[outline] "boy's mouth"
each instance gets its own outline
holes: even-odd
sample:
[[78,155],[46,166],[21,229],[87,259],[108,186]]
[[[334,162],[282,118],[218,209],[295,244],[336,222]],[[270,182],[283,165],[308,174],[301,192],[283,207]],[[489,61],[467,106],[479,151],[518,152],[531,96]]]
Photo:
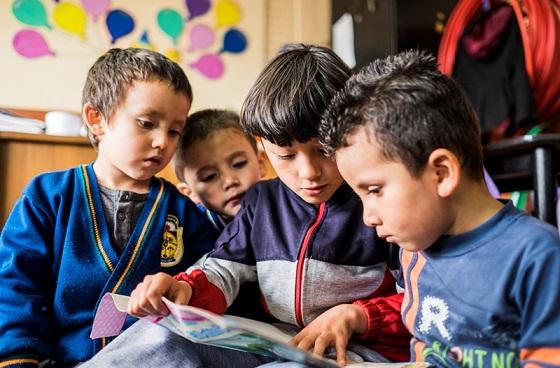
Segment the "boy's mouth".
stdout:
[[311,196],[317,196],[321,194],[323,190],[328,186],[326,184],[324,185],[309,187],[303,187],[302,190],[307,194]]
[[377,233],[378,237],[385,240],[386,241],[390,243],[394,243],[396,239],[395,238],[395,237],[389,234],[383,234]]
[[143,160],[146,162],[150,164],[152,164],[159,165],[161,161],[162,160],[158,157],[150,157],[150,158]]
[[235,195],[231,197],[226,200],[226,204],[228,204],[234,202],[240,202],[244,195],[244,193],[240,193],[240,194]]

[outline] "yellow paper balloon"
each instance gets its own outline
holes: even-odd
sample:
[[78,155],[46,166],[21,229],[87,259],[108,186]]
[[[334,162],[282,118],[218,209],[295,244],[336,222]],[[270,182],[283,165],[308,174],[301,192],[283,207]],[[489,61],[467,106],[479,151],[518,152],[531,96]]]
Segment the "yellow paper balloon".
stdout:
[[166,51],[165,56],[171,60],[177,63],[179,63],[181,60],[181,56],[179,52],[175,49],[170,49]]
[[73,33],[79,36],[83,39],[85,39],[86,24],[87,16],[85,10],[80,6],[76,4],[65,2],[59,2],[54,8],[53,15],[55,24],[60,28],[68,32]]
[[141,48],[146,49],[152,51],[156,51],[155,47],[151,44],[147,43],[135,42],[129,47],[136,48]]
[[220,0],[216,6],[216,27],[224,27],[236,25],[240,21],[241,17],[241,10],[238,4],[231,0]]

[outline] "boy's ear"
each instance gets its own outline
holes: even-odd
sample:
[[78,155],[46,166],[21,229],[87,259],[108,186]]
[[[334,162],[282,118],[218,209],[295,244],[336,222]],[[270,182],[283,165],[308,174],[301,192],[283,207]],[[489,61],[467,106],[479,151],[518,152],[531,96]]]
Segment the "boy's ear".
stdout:
[[440,197],[444,198],[448,198],[455,192],[461,181],[461,164],[458,158],[454,153],[447,149],[440,148],[433,151],[428,158],[428,165],[429,167],[435,175],[437,182],[437,192]]
[[103,126],[104,118],[100,112],[89,102],[88,102],[83,106],[82,113],[83,120],[92,134],[99,138],[104,134],[104,128]]
[[176,183],[176,187],[180,193],[190,198],[197,205],[201,203],[200,198],[194,193],[192,189],[187,183],[183,182]]
[[265,177],[267,173],[266,161],[267,159],[266,153],[264,151],[258,150],[257,155],[258,163],[259,167],[260,177],[261,179]]

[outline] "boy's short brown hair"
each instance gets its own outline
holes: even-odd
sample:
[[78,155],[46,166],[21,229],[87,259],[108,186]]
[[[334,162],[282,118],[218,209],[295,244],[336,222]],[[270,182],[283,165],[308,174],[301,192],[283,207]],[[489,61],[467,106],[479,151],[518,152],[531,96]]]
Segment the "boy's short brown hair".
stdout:
[[320,130],[320,141],[329,153],[333,153],[339,148],[346,146],[346,137],[358,127],[365,126],[379,145],[385,158],[402,162],[411,174],[415,176],[420,175],[428,160],[430,154],[436,149],[445,148],[457,155],[465,172],[473,179],[483,179],[481,136],[477,116],[467,98],[458,84],[438,70],[435,58],[427,53],[415,50],[402,53],[372,62],[349,79],[345,86],[333,99],[323,118]]
[[[192,102],[193,94],[188,78],[180,66],[163,55],[159,53],[145,49],[137,48],[129,48],[125,49],[113,48],[98,58],[88,72],[82,95],[82,106],[89,102],[105,119],[109,118],[125,97],[128,89],[134,81],[147,81],[153,79],[168,82],[175,92],[182,93]],[[88,135],[95,148],[98,144],[97,138],[89,131]]]

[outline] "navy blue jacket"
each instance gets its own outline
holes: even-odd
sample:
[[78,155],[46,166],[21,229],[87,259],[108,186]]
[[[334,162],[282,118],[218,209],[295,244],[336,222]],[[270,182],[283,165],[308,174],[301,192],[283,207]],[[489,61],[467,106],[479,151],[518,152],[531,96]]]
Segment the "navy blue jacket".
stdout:
[[[368,332],[361,337],[379,342],[394,339],[395,335],[408,335],[399,315],[402,295],[395,292],[395,280],[391,271],[398,270],[398,247],[387,243],[376,235],[375,229],[368,227],[362,222],[362,206],[360,200],[347,184],[343,184],[326,203],[315,205],[307,203],[278,179],[257,183],[245,196],[241,210],[220,236],[213,251],[178,278],[191,283],[194,292],[191,304],[222,313],[234,300],[242,283],[249,281],[257,281],[262,292],[265,306],[272,316],[284,322],[303,327],[327,310],[339,304],[356,303],[362,306],[368,315]],[[404,352],[409,340],[403,339]],[[376,351],[383,353],[377,346]]]

